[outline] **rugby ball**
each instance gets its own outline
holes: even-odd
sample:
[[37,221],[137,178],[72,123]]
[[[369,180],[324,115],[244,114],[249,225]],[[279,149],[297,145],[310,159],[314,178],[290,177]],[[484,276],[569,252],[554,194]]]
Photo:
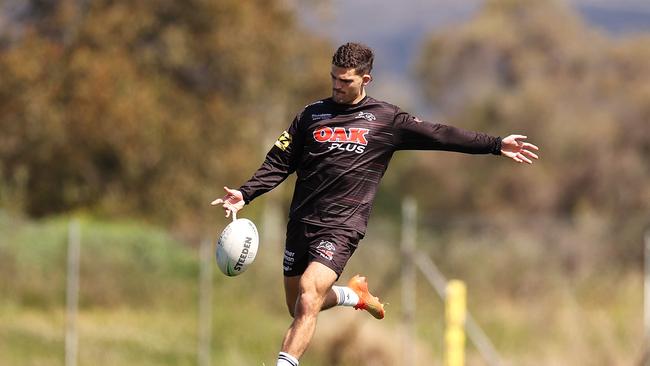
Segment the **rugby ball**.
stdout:
[[259,238],[257,228],[253,222],[244,218],[239,218],[232,221],[222,232],[217,242],[216,249],[216,260],[219,268],[226,276],[236,276],[246,271],[249,265],[253,263],[257,253],[259,242]]

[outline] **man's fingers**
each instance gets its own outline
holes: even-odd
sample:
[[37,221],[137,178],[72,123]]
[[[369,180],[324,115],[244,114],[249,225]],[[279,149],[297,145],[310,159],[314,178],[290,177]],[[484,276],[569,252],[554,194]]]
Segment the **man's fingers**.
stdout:
[[507,136],[512,139],[519,144],[520,140],[524,140],[527,139],[527,136],[523,135],[509,135],[511,136]]
[[509,135],[504,139],[504,143],[502,149],[502,153],[519,163],[533,164],[532,159],[539,159],[538,155],[533,152],[540,150],[537,146],[531,143],[523,141],[528,137],[524,135]]
[[233,217],[234,219],[236,214],[240,209],[240,208],[227,202],[223,206],[226,211],[226,218],[229,218],[232,213]]
[[539,149],[536,145],[529,143],[525,142],[524,144],[523,142],[522,148],[527,149],[539,150]]
[[531,161],[527,158],[521,154],[513,154],[511,157],[512,159],[518,163],[527,163],[532,164],[532,161]]
[[211,202],[211,205],[217,205],[225,202],[224,201],[224,200],[220,198],[218,198]]
[[516,154],[513,158],[516,162],[521,163],[523,163],[523,161],[519,155],[520,154]]
[[231,189],[227,187],[224,186],[224,190],[229,194],[227,195],[231,195],[234,196],[236,194],[237,190],[233,189]]
[[522,150],[521,154],[534,159],[539,159],[538,155],[530,151],[526,150]]
[[511,158],[513,160],[518,163],[524,163],[533,164],[533,162],[527,157],[524,154],[520,153],[512,153],[506,155]]

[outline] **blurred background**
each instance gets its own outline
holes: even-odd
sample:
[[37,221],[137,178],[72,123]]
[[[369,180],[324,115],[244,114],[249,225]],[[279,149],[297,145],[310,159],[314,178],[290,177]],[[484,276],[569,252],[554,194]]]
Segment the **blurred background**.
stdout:
[[[534,166],[519,166],[503,159],[438,152],[399,152],[382,182],[367,235],[341,278],[343,282],[356,273],[368,275],[370,284],[389,306],[387,319],[381,322],[345,308],[323,313],[312,345],[301,362],[306,365],[400,365],[404,357],[401,283],[402,201],[411,196],[417,203],[417,249],[447,276],[467,283],[467,307],[506,365],[644,365],[643,296],[644,234],[650,227],[650,4],[645,0],[407,0],[403,1],[281,0],[141,0],[0,0],[0,365],[70,365],[66,357],[66,312],[70,243],[80,243],[75,358],[82,365],[274,365],[281,339],[290,321],[284,305],[281,265],[286,214],[293,188],[292,178],[256,201],[239,214],[256,222],[262,239],[257,260],[244,275],[231,279],[200,265],[201,242],[209,248],[228,221],[210,202],[223,194],[222,186],[238,187],[258,168],[272,143],[306,104],[329,95],[330,57],[341,42],[365,42],[377,52],[369,95],[397,104],[422,118],[498,135],[521,132],[542,149]],[[443,364],[444,302],[418,273],[415,306],[415,336],[409,350],[418,366]],[[468,340],[467,365],[488,364]],[[207,299],[199,285],[208,283]]]

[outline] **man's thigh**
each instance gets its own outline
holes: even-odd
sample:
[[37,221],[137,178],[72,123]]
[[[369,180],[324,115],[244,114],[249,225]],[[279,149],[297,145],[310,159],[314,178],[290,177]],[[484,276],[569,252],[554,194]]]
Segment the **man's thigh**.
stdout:
[[290,313],[293,315],[296,302],[301,292],[308,291],[315,291],[320,297],[325,297],[337,279],[337,273],[330,268],[319,262],[314,261],[309,263],[305,271],[302,275],[294,276],[284,276],[284,282],[286,303]]
[[305,272],[300,278],[299,291],[300,292],[312,291],[321,296],[324,296],[331,288],[336,281],[338,277],[337,273],[333,269],[322,263],[313,260],[308,266]]

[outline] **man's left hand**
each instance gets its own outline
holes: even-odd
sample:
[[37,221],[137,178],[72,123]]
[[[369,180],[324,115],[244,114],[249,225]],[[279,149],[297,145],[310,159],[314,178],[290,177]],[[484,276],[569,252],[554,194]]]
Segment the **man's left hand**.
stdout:
[[530,143],[524,141],[528,137],[521,135],[510,135],[502,139],[501,146],[501,153],[502,155],[510,158],[519,163],[526,163],[531,164],[534,162],[530,159],[539,159],[538,155],[537,155],[530,150],[539,151],[538,147]]

